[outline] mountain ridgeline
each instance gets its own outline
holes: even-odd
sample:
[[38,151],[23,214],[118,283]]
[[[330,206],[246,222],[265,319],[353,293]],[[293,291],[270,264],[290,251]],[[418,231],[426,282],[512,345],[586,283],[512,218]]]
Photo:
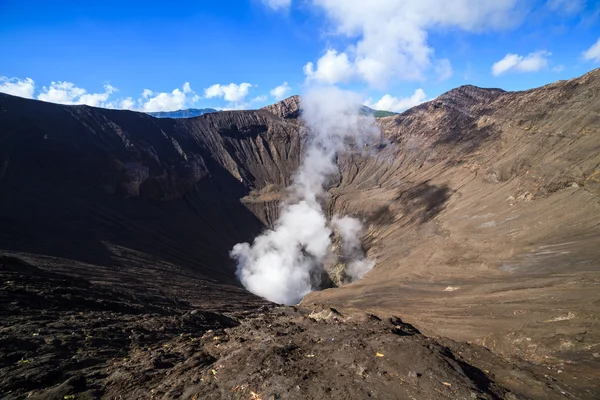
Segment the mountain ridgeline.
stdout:
[[[185,109],[173,111],[147,112],[147,114],[157,118],[191,118],[210,113],[215,113],[220,111],[211,108],[197,109],[191,108],[189,109]],[[366,106],[361,106],[359,111],[361,115],[371,115],[377,118],[385,117],[390,116],[398,114],[390,111],[374,110]],[[297,98],[297,96],[293,96],[292,98]]]
[[218,110],[210,108],[197,109],[193,108],[184,109],[173,111],[168,111],[148,112],[147,114],[157,118],[191,118],[199,116],[205,114],[218,112]]
[[[297,308],[277,307],[247,292],[237,280],[229,251],[237,243],[250,241],[275,222],[307,140],[297,95],[259,110],[210,112],[193,118],[157,118],[138,112],[52,104],[0,94],[0,249],[5,301],[13,311],[6,313],[0,383],[1,397],[68,395],[75,393],[127,394],[136,398],[153,389],[166,398],[229,398],[233,392],[250,398],[250,391],[285,398],[319,398],[374,393],[381,398],[562,398],[565,392],[573,398],[597,398],[600,339],[597,286],[600,279],[600,69],[578,78],[520,92],[462,86],[399,114],[375,120],[388,143],[367,154],[338,154],[339,173],[331,179],[323,206],[330,218],[339,213],[359,217],[366,227],[362,245],[377,265],[360,282],[308,294]],[[56,354],[69,354],[52,364]],[[74,310],[68,299],[78,299]]]

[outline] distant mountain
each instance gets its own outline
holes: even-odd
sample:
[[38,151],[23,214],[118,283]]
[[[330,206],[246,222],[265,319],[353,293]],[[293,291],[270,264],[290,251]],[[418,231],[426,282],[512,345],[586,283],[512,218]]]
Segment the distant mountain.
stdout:
[[218,110],[210,108],[198,109],[190,108],[190,109],[162,112],[148,112],[147,114],[157,118],[190,118],[199,116],[205,114],[218,112]]
[[361,105],[360,113],[363,115],[372,115],[376,118],[378,118],[396,115],[399,114],[394,112],[381,110],[375,110],[363,105],[362,107]]
[[[265,109],[276,115],[286,118],[298,118],[300,115],[301,101],[299,95],[295,95],[274,104],[262,108]],[[371,115],[377,118],[397,115],[398,113],[380,110],[375,110],[363,105],[361,105],[359,112],[362,115]]]

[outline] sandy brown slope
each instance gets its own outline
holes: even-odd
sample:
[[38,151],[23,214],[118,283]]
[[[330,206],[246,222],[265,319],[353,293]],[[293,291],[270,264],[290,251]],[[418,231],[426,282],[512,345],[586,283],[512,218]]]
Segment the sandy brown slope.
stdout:
[[600,71],[596,70],[578,79],[524,92],[509,93],[463,86],[400,115],[380,120],[383,131],[396,142],[397,147],[370,158],[352,158],[345,161],[340,185],[332,190],[332,212],[342,211],[364,216],[370,225],[367,240],[369,255],[377,259],[377,267],[358,283],[338,289],[312,293],[302,302],[310,304],[315,302],[402,315],[427,332],[480,343],[503,354],[545,364],[553,377],[594,390],[598,386],[600,366],[600,326],[597,318],[600,303],[600,145]]

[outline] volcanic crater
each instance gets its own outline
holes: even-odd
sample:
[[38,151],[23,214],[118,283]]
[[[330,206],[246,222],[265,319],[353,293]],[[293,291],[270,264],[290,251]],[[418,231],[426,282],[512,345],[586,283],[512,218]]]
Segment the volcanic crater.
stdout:
[[598,321],[600,265],[600,69],[577,78],[518,93],[465,85],[398,115],[376,119],[386,144],[364,154],[338,154],[339,173],[328,184],[324,208],[329,219],[338,214],[355,216],[364,223],[363,247],[377,265],[360,281],[310,293],[297,306],[279,306],[248,292],[239,282],[229,252],[236,243],[249,242],[275,223],[308,139],[301,120],[301,100],[296,96],[260,110],[211,113],[188,119],[160,119],[138,112],[52,104],[0,94],[0,372],[0,397],[8,399],[168,398],[299,399],[316,398],[453,399],[599,398],[600,394],[600,326]]

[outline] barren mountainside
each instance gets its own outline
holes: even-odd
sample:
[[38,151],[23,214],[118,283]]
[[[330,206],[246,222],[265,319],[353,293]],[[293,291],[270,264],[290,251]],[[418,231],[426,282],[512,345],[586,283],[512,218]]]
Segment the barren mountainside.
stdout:
[[377,265],[359,282],[310,294],[296,307],[277,307],[249,293],[238,283],[229,253],[234,244],[250,240],[276,220],[285,190],[298,166],[307,134],[302,125],[300,99],[295,96],[260,110],[211,113],[187,119],[160,119],[138,112],[52,104],[0,94],[0,230],[2,322],[0,329],[0,392],[3,398],[20,398],[27,393],[40,398],[107,397],[125,393],[134,398],[240,398],[549,398],[597,398],[600,366],[600,246],[600,69],[581,77],[522,92],[462,86],[400,114],[375,120],[388,142],[366,154],[338,155],[339,175],[332,178],[325,201],[329,217],[341,212],[362,218],[367,229],[363,245]]

